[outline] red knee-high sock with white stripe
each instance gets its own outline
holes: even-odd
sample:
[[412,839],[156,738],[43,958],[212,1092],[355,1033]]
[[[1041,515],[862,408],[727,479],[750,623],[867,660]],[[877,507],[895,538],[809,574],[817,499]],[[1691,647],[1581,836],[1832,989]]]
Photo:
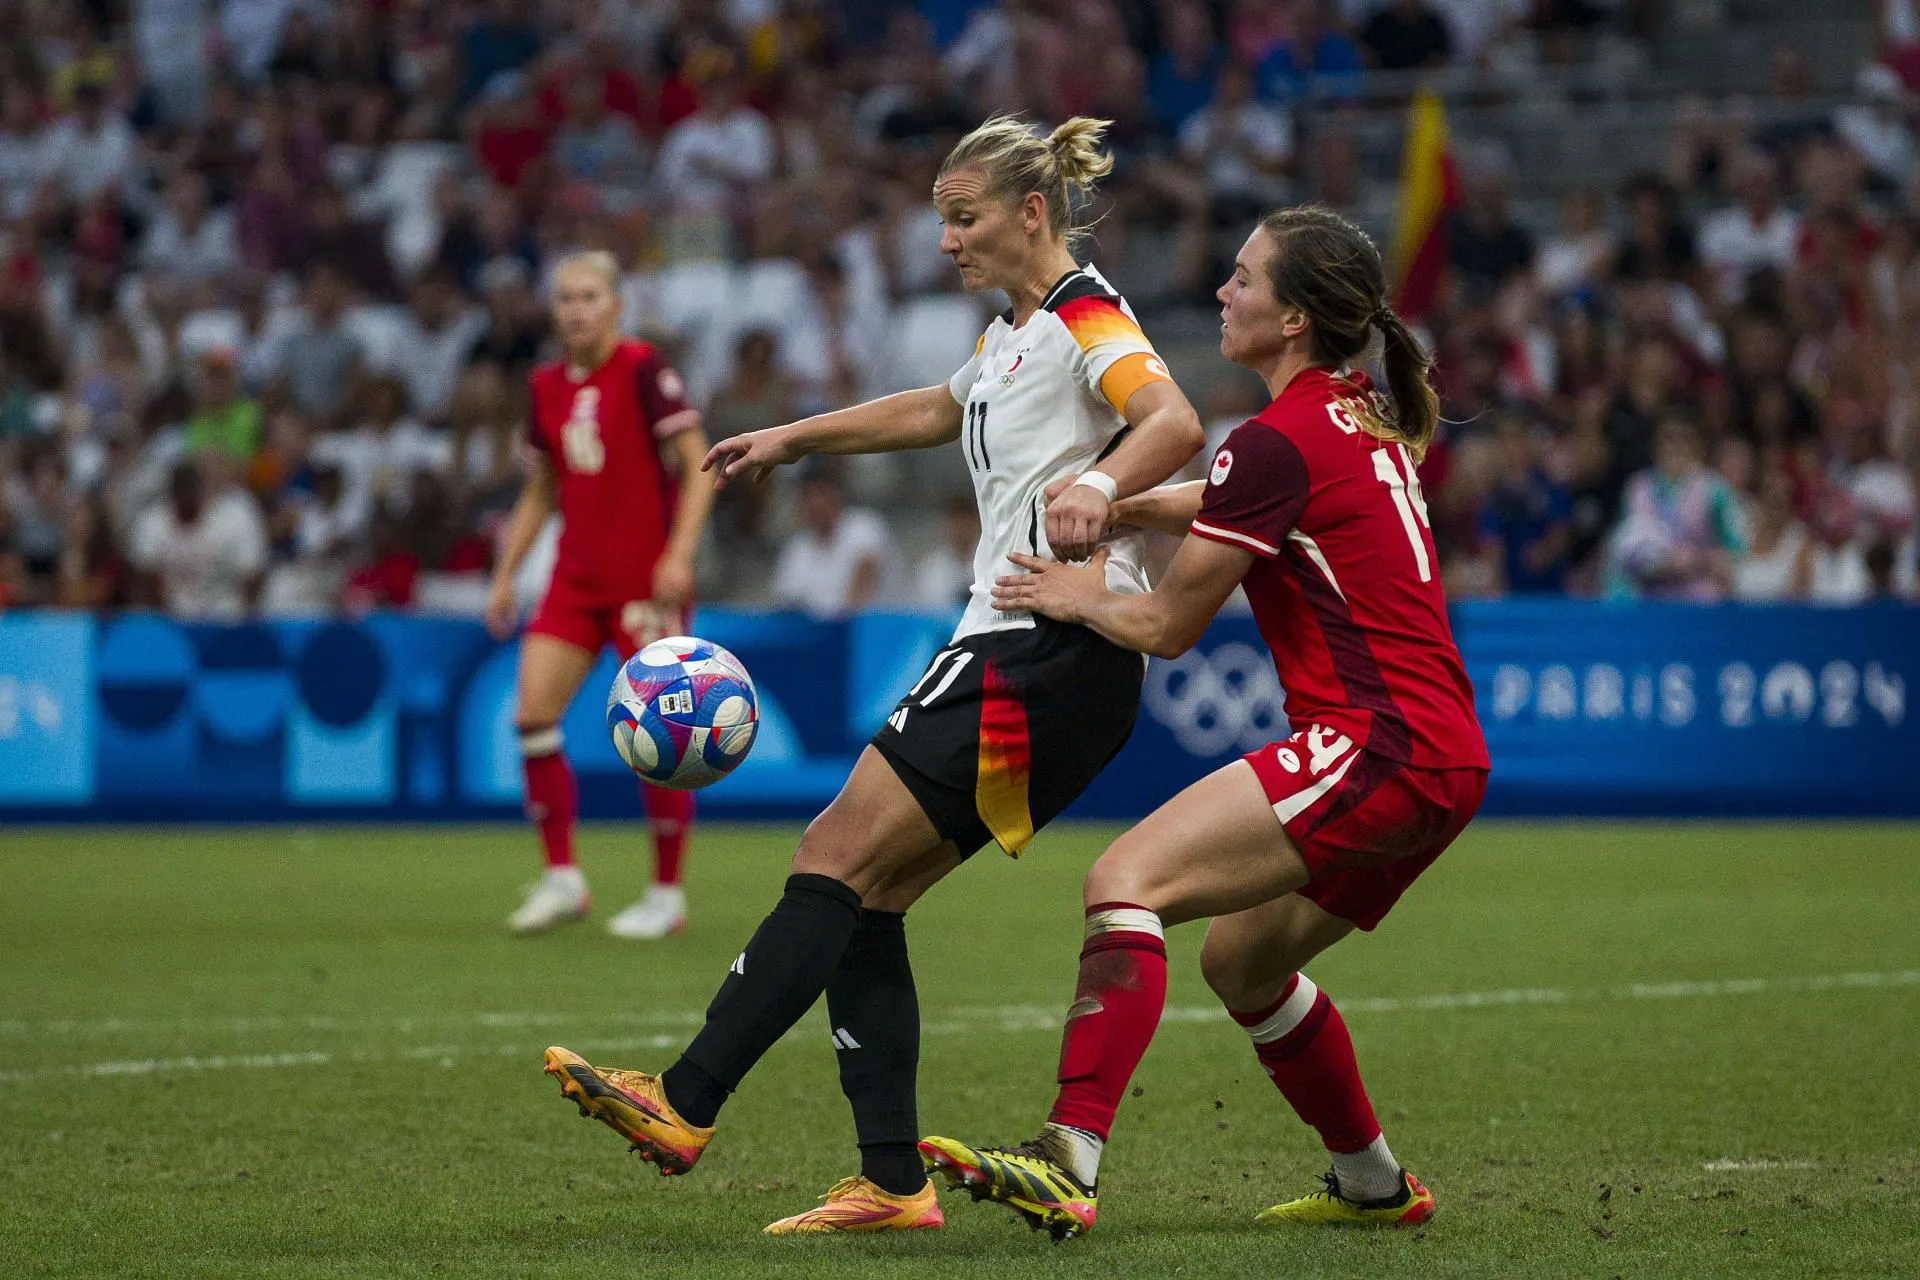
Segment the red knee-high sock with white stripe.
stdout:
[[1401,1171],[1386,1143],[1361,1079],[1349,1031],[1334,1004],[1303,974],[1293,976],[1274,1003],[1255,1012],[1228,1011],[1249,1033],[1261,1065],[1302,1120],[1317,1131],[1331,1154],[1342,1196],[1363,1201],[1395,1196],[1401,1187]]
[[521,735],[525,789],[525,809],[540,835],[549,869],[569,868],[575,865],[573,833],[577,809],[577,788],[574,774],[562,750],[563,740],[558,726],[544,729],[524,731]]
[[1120,1099],[1153,1037],[1163,1011],[1168,977],[1162,926],[1155,912],[1134,904],[1110,901],[1089,907],[1077,988],[1063,1035],[1058,1094],[1049,1119],[1051,1127],[1070,1130],[1090,1141],[1080,1144],[1090,1158],[1069,1162],[1076,1175],[1090,1185],[1097,1170],[1099,1147],[1108,1136]]
[[681,883],[684,857],[695,807],[695,798],[691,792],[642,784],[643,804],[651,828],[655,861],[654,883],[664,887],[678,887]]

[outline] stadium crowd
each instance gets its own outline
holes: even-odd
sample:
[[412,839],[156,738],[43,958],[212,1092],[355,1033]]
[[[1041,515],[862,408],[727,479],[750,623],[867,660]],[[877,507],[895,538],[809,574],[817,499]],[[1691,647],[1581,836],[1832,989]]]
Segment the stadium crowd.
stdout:
[[[1581,0],[856,0],[0,0],[0,294],[0,607],[157,605],[198,620],[410,606],[478,611],[498,525],[518,492],[525,370],[548,355],[542,269],[567,249],[609,248],[627,265],[627,325],[669,351],[718,437],[947,377],[968,352],[991,304],[959,292],[927,197],[939,159],[959,134],[994,110],[1111,117],[1118,165],[1096,255],[1155,335],[1157,316],[1199,313],[1256,211],[1289,200],[1320,199],[1388,241],[1396,214],[1392,183],[1359,164],[1351,121],[1403,101],[1408,75],[1445,66],[1485,73],[1484,96],[1544,85],[1606,40],[1632,44],[1663,21],[1658,2]],[[1437,350],[1446,425],[1421,474],[1452,595],[1557,592],[1696,600],[1913,598],[1920,419],[1920,176],[1914,134],[1920,31],[1908,0],[1889,0],[1876,59],[1840,105],[1813,95],[1803,54],[1779,49],[1763,98],[1675,104],[1666,168],[1564,193],[1556,225],[1514,202],[1512,163],[1463,137],[1444,283],[1422,321]],[[724,492],[700,570],[703,598],[838,612],[868,602],[951,603],[969,577],[971,503],[941,504],[965,473],[879,459]],[[1222,368],[1173,360],[1222,429],[1259,406]]]

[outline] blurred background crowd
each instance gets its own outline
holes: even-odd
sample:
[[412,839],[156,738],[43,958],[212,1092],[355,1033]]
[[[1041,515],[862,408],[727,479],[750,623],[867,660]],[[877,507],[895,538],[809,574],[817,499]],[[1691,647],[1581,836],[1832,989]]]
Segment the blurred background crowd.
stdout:
[[[1704,601],[1915,597],[1915,460],[1920,457],[1920,23],[1909,0],[1823,4],[1816,20],[1795,0],[221,0],[0,0],[0,482],[0,606],[158,606],[197,620],[398,608],[478,612],[497,531],[519,488],[526,369],[548,355],[544,271],[568,249],[610,248],[625,266],[626,327],[667,349],[718,437],[948,377],[998,303],[960,293],[927,198],[938,162],[959,135],[994,110],[1111,117],[1117,159],[1087,252],[1128,296],[1189,394],[1220,434],[1261,405],[1262,393],[1216,356],[1213,288],[1259,210],[1319,199],[1391,242],[1407,102],[1422,85],[1444,98],[1458,177],[1443,282],[1419,319],[1438,352],[1446,425],[1421,474],[1448,587],[1455,598],[1541,592]],[[703,599],[834,613],[867,604],[947,605],[964,590],[976,527],[957,451],[822,466],[723,494],[699,569]]]

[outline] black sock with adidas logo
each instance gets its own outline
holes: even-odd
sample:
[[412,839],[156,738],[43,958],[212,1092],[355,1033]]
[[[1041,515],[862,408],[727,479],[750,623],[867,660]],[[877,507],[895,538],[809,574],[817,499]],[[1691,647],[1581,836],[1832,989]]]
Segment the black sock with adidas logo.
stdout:
[[839,880],[814,873],[790,875],[782,898],[756,931],[708,1007],[705,1025],[662,1079],[669,1102],[684,1120],[695,1126],[710,1127],[726,1099],[767,1050],[815,1004],[831,979],[860,920],[860,895]]
[[865,910],[827,988],[827,1001],[843,1092],[853,1108],[864,1176],[891,1194],[911,1195],[927,1182],[916,1146],[918,1135],[916,1084],[920,1027],[918,1003],[901,913]]

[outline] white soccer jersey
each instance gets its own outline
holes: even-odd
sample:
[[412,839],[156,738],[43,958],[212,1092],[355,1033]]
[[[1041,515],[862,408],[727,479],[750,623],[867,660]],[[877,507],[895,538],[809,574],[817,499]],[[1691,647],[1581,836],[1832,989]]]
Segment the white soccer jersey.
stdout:
[[[1053,480],[1087,471],[1116,446],[1128,427],[1121,411],[1133,393],[1148,382],[1168,380],[1167,372],[1127,306],[1091,264],[1066,275],[1024,325],[1015,328],[1008,310],[988,326],[972,359],[949,380],[950,392],[964,407],[962,444],[976,492],[983,531],[975,554],[969,601],[954,638],[995,630],[1033,627],[1032,615],[997,611],[990,600],[993,580],[1016,570],[1007,557],[1016,551],[1053,559],[1045,537],[1044,491]],[[1143,568],[1144,536],[1137,532],[1111,538],[1106,581],[1112,590],[1134,594],[1148,589]]]

